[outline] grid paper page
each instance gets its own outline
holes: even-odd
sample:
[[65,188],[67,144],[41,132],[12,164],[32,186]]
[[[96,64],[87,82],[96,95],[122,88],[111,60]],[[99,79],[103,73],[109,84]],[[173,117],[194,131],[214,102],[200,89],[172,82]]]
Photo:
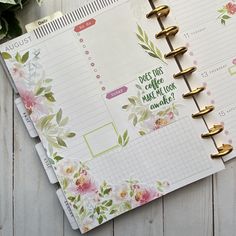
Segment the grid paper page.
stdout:
[[89,161],[89,165],[97,179],[101,181],[105,180],[111,183],[118,183],[125,179],[127,180],[131,178],[138,179],[145,183],[153,183],[158,179],[167,181],[172,185],[177,186],[181,183],[187,181],[191,176],[195,176],[201,172],[208,171],[212,168],[210,159],[205,157],[206,152],[198,142],[198,137],[195,135],[197,131],[189,129],[191,125],[191,117],[185,117],[173,124],[165,128],[134,141],[120,152],[115,152],[107,154],[100,158]]

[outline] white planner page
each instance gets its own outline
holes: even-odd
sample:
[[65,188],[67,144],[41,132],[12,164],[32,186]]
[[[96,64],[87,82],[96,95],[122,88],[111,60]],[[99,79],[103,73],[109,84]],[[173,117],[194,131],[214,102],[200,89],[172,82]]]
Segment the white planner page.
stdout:
[[[187,0],[169,0],[165,1],[160,1],[159,4],[163,3],[169,5],[171,9],[171,13],[165,22],[166,25],[173,24],[177,24],[180,28],[180,33],[182,37],[177,37],[175,45],[179,47],[181,41],[177,41],[184,39],[185,45],[189,48],[188,55],[185,55],[182,60],[183,65],[195,65],[198,69],[194,76],[198,79],[193,81],[189,79],[193,86],[204,86],[207,88],[204,92],[204,96],[199,96],[198,101],[202,106],[211,104],[215,106],[215,110],[208,119],[209,124],[219,123],[224,125],[225,129],[222,135],[218,135],[215,139],[219,145],[222,143],[228,143],[236,147],[236,95],[235,91],[236,85],[236,46],[235,42],[236,32],[236,1],[232,0],[220,0],[216,1],[208,0],[203,1]],[[225,160],[235,157],[236,153],[234,150],[230,155],[226,156]]]
[[174,80],[172,74],[178,69],[174,60],[165,60],[163,54],[169,49],[165,40],[156,41],[155,32],[160,29],[156,19],[147,19],[145,15],[151,8],[149,3],[141,0],[125,1],[104,0],[95,2],[48,24],[31,33],[25,35],[1,46],[1,51],[16,86],[50,159],[61,186],[80,228],[83,233],[123,213],[147,203],[167,193],[212,174],[224,168],[223,161],[211,159],[211,154],[217,152],[212,140],[201,140],[200,133],[206,133],[207,129],[202,119],[195,120],[190,116],[198,110],[193,100],[184,100],[181,95],[189,90],[183,80]]

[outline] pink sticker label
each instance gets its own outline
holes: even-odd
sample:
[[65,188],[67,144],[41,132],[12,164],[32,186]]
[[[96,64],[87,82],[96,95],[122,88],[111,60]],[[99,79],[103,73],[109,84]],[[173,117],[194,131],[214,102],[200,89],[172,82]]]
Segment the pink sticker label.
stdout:
[[111,92],[106,95],[107,100],[108,99],[111,99],[120,95],[127,92],[128,90],[129,89],[125,86],[122,87]]
[[75,32],[79,32],[84,30],[94,25],[95,25],[96,21],[95,19],[91,19],[87,21],[80,24],[76,26],[75,26],[74,30]]

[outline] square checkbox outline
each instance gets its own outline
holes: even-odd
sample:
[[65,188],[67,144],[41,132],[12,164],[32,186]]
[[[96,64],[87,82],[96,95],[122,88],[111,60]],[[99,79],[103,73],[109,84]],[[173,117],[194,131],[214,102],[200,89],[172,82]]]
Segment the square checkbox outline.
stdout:
[[119,147],[119,145],[117,141],[117,145],[115,145],[101,152],[96,154],[94,153],[93,152],[92,148],[89,143],[86,136],[87,136],[107,126],[112,125],[113,128],[117,136],[117,140],[118,140],[118,136],[119,136],[118,132],[113,122],[109,122],[111,123],[108,123],[87,133],[83,135],[83,137],[85,141],[86,145],[87,145],[91,155],[92,155],[93,158],[95,158],[118,147]]

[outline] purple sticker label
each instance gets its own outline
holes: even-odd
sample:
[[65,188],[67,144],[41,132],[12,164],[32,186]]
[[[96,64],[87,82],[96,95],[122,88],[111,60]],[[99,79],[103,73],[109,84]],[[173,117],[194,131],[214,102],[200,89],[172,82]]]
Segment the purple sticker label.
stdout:
[[113,91],[109,93],[107,93],[106,97],[107,99],[111,99],[120,95],[127,92],[128,90],[129,89],[125,86],[122,87]]

